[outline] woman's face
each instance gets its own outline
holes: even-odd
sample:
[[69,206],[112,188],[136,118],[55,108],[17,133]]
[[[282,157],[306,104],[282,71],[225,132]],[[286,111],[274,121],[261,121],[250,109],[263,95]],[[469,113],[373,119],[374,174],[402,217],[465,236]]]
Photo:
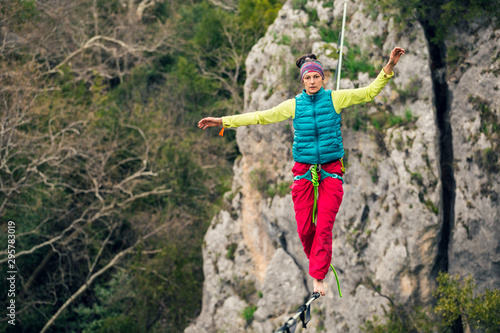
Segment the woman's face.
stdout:
[[323,80],[321,76],[318,72],[310,72],[304,75],[303,82],[307,95],[313,95],[319,91],[323,85]]

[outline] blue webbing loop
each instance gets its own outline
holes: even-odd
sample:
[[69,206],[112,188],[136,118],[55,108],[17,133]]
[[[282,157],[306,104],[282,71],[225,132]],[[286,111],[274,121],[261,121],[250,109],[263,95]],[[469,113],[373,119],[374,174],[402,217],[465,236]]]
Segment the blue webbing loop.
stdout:
[[338,175],[333,173],[329,173],[327,172],[323,169],[320,170],[321,175],[321,179],[323,179],[329,177],[335,178],[341,180],[343,184],[344,182],[342,177]]
[[[320,173],[322,177],[319,181],[320,183],[322,179],[329,177],[335,178],[341,180],[343,184],[344,183],[343,178],[340,176],[336,174],[329,173],[322,169],[321,168]],[[306,174],[295,176],[293,179],[294,181],[302,179],[306,179],[312,182],[311,170],[310,172],[310,170],[305,173]]]

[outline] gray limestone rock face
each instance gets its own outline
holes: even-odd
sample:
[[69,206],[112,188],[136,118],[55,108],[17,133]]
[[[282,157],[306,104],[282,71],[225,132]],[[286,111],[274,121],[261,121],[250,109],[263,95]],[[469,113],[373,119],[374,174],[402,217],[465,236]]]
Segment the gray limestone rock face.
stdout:
[[500,153],[500,132],[498,128],[500,116],[500,67],[498,45],[500,45],[500,31],[495,31],[490,27],[481,30],[472,35],[467,32],[457,32],[459,45],[450,44],[448,48],[462,53],[460,62],[450,66],[449,85],[452,96],[450,119],[453,130],[453,144],[456,186],[455,219],[450,242],[449,257],[450,273],[466,276],[470,274],[475,278],[479,290],[500,288],[500,202],[499,195],[500,191],[499,164],[498,157]]
[[[326,332],[358,332],[365,321],[376,315],[381,317],[390,297],[396,302],[412,305],[430,302],[436,281],[433,274],[442,230],[442,187],[439,164],[440,156],[429,55],[423,29],[416,24],[399,33],[390,18],[387,22],[381,15],[365,14],[363,1],[357,0],[348,3],[346,39],[350,46],[344,52],[359,52],[379,73],[394,46],[400,46],[409,51],[401,59],[390,82],[372,102],[342,110],[346,170],[343,201],[333,229],[333,263],[339,275],[343,297],[339,296],[332,272],[326,276],[327,295],[315,301],[312,321],[308,327],[313,331],[322,329]],[[235,163],[232,192],[226,195],[229,208],[215,216],[206,235],[203,250],[205,280],[201,315],[185,332],[272,332],[291,316],[312,292],[312,279],[308,274],[308,262],[297,234],[293,205],[289,187],[292,183],[292,166],[293,121],[289,119],[280,123],[237,128],[237,142],[242,155]],[[454,224],[450,239],[449,270],[464,275],[472,273],[482,288],[498,287],[500,277],[498,152],[498,112],[500,103],[498,50],[500,32],[489,29],[469,42],[475,49],[449,78],[451,97],[451,117],[457,186]],[[336,44],[324,36],[324,27],[334,27],[342,19],[343,1],[314,1],[295,9],[292,1],[287,1],[264,37],[259,40],[247,57],[244,112],[269,109],[301,92],[295,60],[300,55],[314,51],[325,66],[325,88],[334,89],[334,74],[338,59]],[[367,86],[375,77],[367,72],[352,73],[346,70],[341,81],[341,89]],[[254,311],[249,321],[243,318],[247,308]],[[318,19],[311,23],[311,9],[316,11]]]
[[262,295],[257,304],[257,310],[254,315],[255,320],[261,322],[265,321],[269,318],[277,317],[284,313],[296,311],[297,302],[297,295],[306,295],[307,291],[304,284],[302,272],[295,262],[294,259],[281,248],[278,248],[273,258],[268,266],[261,290]]

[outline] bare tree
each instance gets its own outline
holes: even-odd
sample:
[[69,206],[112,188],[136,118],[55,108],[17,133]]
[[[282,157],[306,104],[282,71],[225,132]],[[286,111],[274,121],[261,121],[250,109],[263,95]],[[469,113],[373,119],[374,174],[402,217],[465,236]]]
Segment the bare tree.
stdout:
[[46,332],[47,330],[54,322],[59,316],[70,304],[76,300],[78,296],[82,294],[92,283],[95,279],[101,275],[116,264],[120,259],[137,247],[141,243],[145,240],[156,234],[168,225],[165,224],[159,227],[158,227],[148,234],[142,237],[138,240],[131,246],[115,255],[108,263],[107,265],[102,268],[97,272],[88,277],[85,282],[71,297],[66,300],[66,301],[50,319],[42,329],[40,333]]
[[238,10],[237,9],[238,4],[237,1],[233,0],[209,0],[210,3],[221,8],[225,10],[234,11]]
[[[205,60],[198,56],[198,64],[202,74],[217,81],[222,85],[223,89],[227,91],[231,94],[232,100],[231,108],[233,112],[241,109],[242,103],[242,87],[238,84],[244,69],[244,64],[246,53],[246,49],[247,45],[244,36],[242,37],[239,31],[234,27],[229,26],[227,22],[222,22],[222,27],[224,34],[229,46],[217,49],[211,52],[204,52],[200,54],[205,54]],[[206,64],[206,58],[212,63],[217,64],[209,68]]]
[[[160,0],[74,1],[53,0],[29,2],[34,8],[21,8],[18,2],[7,2],[8,9],[0,11],[0,214],[1,221],[17,220],[16,251],[20,288],[17,298],[18,314],[43,312],[45,330],[52,328],[63,311],[75,305],[78,298],[92,289],[92,284],[109,277],[108,273],[120,263],[130,272],[130,254],[138,247],[145,253],[158,253],[158,234],[174,233],[178,236],[195,218],[169,201],[182,195],[175,191],[176,179],[170,179],[169,162],[160,164],[157,157],[165,139],[180,140],[182,128],[172,132],[165,128],[147,129],[148,123],[167,118],[175,127],[175,119],[182,113],[182,104],[175,96],[163,95],[154,103],[170,106],[168,110],[155,111],[156,119],[141,123],[133,121],[128,106],[106,103],[106,85],[100,85],[100,80],[115,83],[140,64],[148,62],[179,47],[171,22],[154,15]],[[241,92],[236,83],[241,76],[243,60],[242,46],[231,29],[224,27],[231,48],[208,55],[219,63],[220,72],[212,67],[203,67],[206,75],[221,81],[237,102]],[[199,149],[233,152],[227,147],[212,145],[206,139],[197,137]],[[169,281],[160,270],[142,267],[146,272],[165,282]],[[222,163],[212,154],[203,168],[214,168]],[[219,183],[214,180],[206,180],[207,185],[214,194]],[[0,264],[9,260],[4,247],[0,252]],[[112,108],[120,110],[110,117],[102,116]],[[159,311],[151,321],[159,320]],[[161,207],[165,202],[173,207]],[[22,19],[31,14],[31,20]],[[201,193],[196,198],[208,195]]]
[[[33,57],[32,65],[39,67],[41,71],[50,74],[58,73],[63,75],[68,72],[69,67],[78,80],[90,81],[96,74],[109,79],[117,78],[122,79],[137,62],[149,62],[161,52],[168,52],[179,45],[175,37],[175,32],[170,21],[164,22],[154,15],[153,8],[163,1],[153,0],[119,0],[119,6],[115,6],[113,2],[104,2],[100,3],[95,0],[79,0],[75,1],[36,1],[37,16],[44,19],[37,20],[37,26],[29,31],[13,31],[13,25],[6,24],[3,28],[3,42],[0,49],[4,54],[18,52],[21,45],[29,49]],[[4,21],[13,20],[6,15]],[[154,30],[150,21],[154,22]],[[145,19],[150,24],[144,24]]]
[[[2,10],[0,21],[0,215],[4,220],[22,212],[29,212],[30,220],[17,221],[21,232],[17,235],[16,260],[23,262],[36,262],[36,267],[18,268],[21,287],[18,298],[18,314],[42,304],[64,303],[45,326],[50,326],[64,309],[99,276],[138,245],[171,225],[160,220],[146,220],[131,228],[136,231],[125,237],[117,232],[123,225],[123,213],[132,205],[148,197],[169,195],[172,191],[165,182],[155,181],[161,171],[153,168],[151,147],[157,144],[141,128],[121,121],[116,132],[99,131],[91,114],[81,107],[71,106],[71,98],[55,113],[51,113],[52,94],[61,91],[53,78],[62,73],[72,83],[100,76],[111,78],[123,76],[138,61],[148,61],[148,53],[155,54],[168,46],[172,33],[163,23],[158,22],[156,35],[146,37],[133,34],[146,30],[140,24],[155,1],[127,2],[134,5],[134,26],[122,26],[117,24],[130,10],[112,15],[107,19],[109,8],[98,8],[96,1],[64,2],[66,1],[36,2],[37,8],[46,19],[39,21],[39,26],[28,34],[22,25],[15,22],[15,15]],[[36,208],[24,202],[28,198],[49,206]],[[74,9],[89,4],[87,17],[75,18],[84,11]],[[5,248],[0,251],[0,262],[6,262],[8,258]],[[41,286],[35,282],[42,276],[49,282]],[[87,267],[86,271],[76,272],[73,267]],[[45,199],[51,197],[60,198],[61,202]],[[122,244],[116,249],[118,238]],[[127,37],[127,28],[133,35]],[[83,285],[75,291],[74,285]],[[68,291],[74,293],[66,299]],[[27,61],[18,61],[22,57]]]

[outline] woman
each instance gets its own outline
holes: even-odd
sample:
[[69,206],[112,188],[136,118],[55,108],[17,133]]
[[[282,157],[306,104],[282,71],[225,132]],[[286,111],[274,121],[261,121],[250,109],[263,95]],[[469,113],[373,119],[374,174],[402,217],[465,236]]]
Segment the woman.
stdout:
[[380,92],[394,74],[393,69],[406,50],[397,47],[392,50],[388,63],[370,85],[363,88],[334,91],[324,90],[324,74],[323,67],[314,54],[302,56],[296,61],[304,88],[301,94],[280,104],[272,109],[219,118],[210,117],[199,120],[198,127],[204,129],[215,126],[222,126],[228,128],[254,124],[269,124],[293,118],[294,133],[293,154],[295,164],[292,170],[294,177],[292,188],[292,196],[297,224],[297,230],[306,255],[309,260],[309,273],[313,279],[314,292],[319,292],[323,297],[326,291],[323,282],[331,262],[332,252],[332,228],[343,197],[343,180],[344,168],[342,158],[344,154],[340,128],[342,109],[349,106],[370,101]]

